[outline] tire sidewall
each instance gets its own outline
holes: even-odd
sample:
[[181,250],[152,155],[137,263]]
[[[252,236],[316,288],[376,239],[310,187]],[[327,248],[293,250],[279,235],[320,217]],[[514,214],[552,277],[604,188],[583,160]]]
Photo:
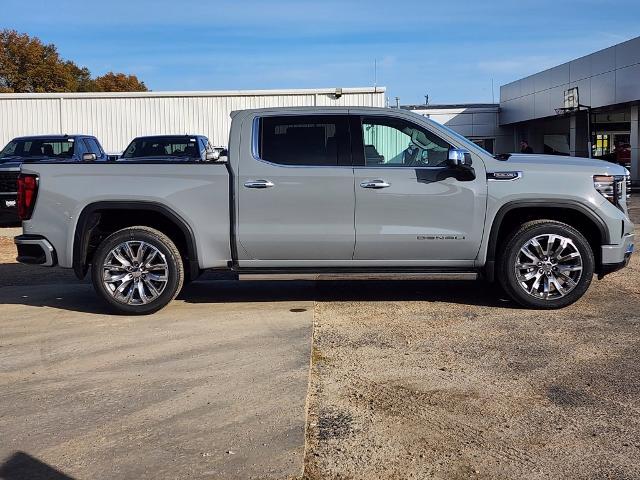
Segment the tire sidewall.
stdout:
[[[588,242],[582,234],[571,226],[557,222],[547,222],[521,229],[507,243],[501,265],[500,271],[501,275],[500,282],[504,288],[517,303],[530,308],[549,309],[562,308],[573,303],[582,297],[589,287],[593,277],[595,265],[593,252]],[[582,258],[583,268],[582,275],[576,287],[568,294],[558,299],[552,300],[545,300],[536,298],[524,292],[517,279],[514,266],[521,247],[532,238],[544,234],[555,234],[570,238],[578,250]]]
[[[134,228],[128,228],[112,234],[100,244],[92,260],[92,280],[94,287],[101,298],[108,304],[111,309],[123,314],[148,314],[157,311],[165,306],[173,300],[181,288],[183,275],[180,257],[175,254],[177,250],[175,246],[167,237],[150,229]],[[102,267],[109,252],[118,245],[126,241],[143,241],[152,245],[164,255],[168,266],[168,282],[162,293],[150,303],[142,305],[130,305],[122,303],[113,298],[104,285],[102,278],[103,274]]]

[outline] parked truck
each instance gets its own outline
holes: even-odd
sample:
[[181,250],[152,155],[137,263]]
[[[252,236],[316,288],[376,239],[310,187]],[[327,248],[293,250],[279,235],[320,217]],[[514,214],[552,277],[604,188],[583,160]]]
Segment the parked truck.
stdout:
[[0,152],[0,224],[7,224],[19,222],[16,203],[17,191],[17,181],[21,164],[26,161],[31,162],[41,161],[56,162],[107,161],[107,156],[99,142],[95,137],[88,135],[40,135],[13,138]]
[[15,238],[20,262],[73,269],[80,279],[90,272],[96,292],[113,310],[130,314],[148,314],[165,306],[179,293],[185,281],[193,280],[204,270],[232,271],[242,276],[280,274],[330,274],[396,277],[467,275],[498,282],[514,301],[526,307],[545,309],[560,308],[575,302],[586,292],[595,274],[600,277],[626,266],[633,251],[634,234],[627,210],[629,171],[609,162],[581,158],[520,154],[496,158],[453,131],[426,118],[397,108],[276,108],[233,112],[227,152],[207,156],[208,161],[147,163],[121,162],[66,165],[43,162],[22,165],[18,203],[23,220],[23,234]]

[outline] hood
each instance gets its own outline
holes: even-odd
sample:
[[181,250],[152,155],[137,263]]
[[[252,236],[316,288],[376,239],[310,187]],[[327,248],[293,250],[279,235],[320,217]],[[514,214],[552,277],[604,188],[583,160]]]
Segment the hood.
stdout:
[[512,168],[514,164],[521,166],[523,170],[530,169],[537,169],[539,167],[551,170],[558,169],[588,172],[595,174],[624,175],[629,173],[626,169],[620,165],[602,160],[585,158],[586,157],[576,157],[556,155],[530,154],[513,154],[504,162]]

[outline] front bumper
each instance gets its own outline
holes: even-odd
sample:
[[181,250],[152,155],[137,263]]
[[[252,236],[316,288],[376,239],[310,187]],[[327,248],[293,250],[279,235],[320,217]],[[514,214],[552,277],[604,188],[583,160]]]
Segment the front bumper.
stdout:
[[54,248],[48,240],[41,236],[24,234],[13,238],[18,251],[17,261],[21,263],[51,267],[57,265],[57,256]]
[[603,245],[601,252],[602,263],[599,274],[600,278],[609,273],[611,273],[627,266],[634,251],[634,234],[631,233],[624,236],[620,244],[616,245]]

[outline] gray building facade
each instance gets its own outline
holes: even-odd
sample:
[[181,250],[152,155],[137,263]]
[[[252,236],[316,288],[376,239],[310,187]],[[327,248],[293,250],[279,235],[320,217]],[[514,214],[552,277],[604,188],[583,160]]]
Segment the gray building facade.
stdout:
[[[492,153],[510,153],[519,151],[521,140],[527,140],[535,153],[541,153],[599,158],[624,165],[631,171],[634,184],[640,184],[640,37],[627,41],[512,82],[500,87],[500,104],[409,105],[404,107],[446,125],[477,143]],[[566,95],[575,93],[576,88],[580,107],[574,111],[562,111]]]
[[458,133],[468,138],[491,153],[511,152],[513,148],[513,129],[509,127],[502,127],[499,123],[499,104],[458,104],[424,105],[409,105],[401,107],[424,116],[449,127]]
[[[623,164],[630,168],[634,182],[640,181],[640,121],[639,117],[640,95],[640,36],[630,40],[507,84],[500,87],[499,126],[514,128],[514,150],[520,140],[526,138],[536,152],[567,154],[578,156],[591,156]],[[565,106],[565,92],[577,86],[581,108],[577,111],[562,114],[555,110]],[[592,144],[589,153],[589,140]]]

